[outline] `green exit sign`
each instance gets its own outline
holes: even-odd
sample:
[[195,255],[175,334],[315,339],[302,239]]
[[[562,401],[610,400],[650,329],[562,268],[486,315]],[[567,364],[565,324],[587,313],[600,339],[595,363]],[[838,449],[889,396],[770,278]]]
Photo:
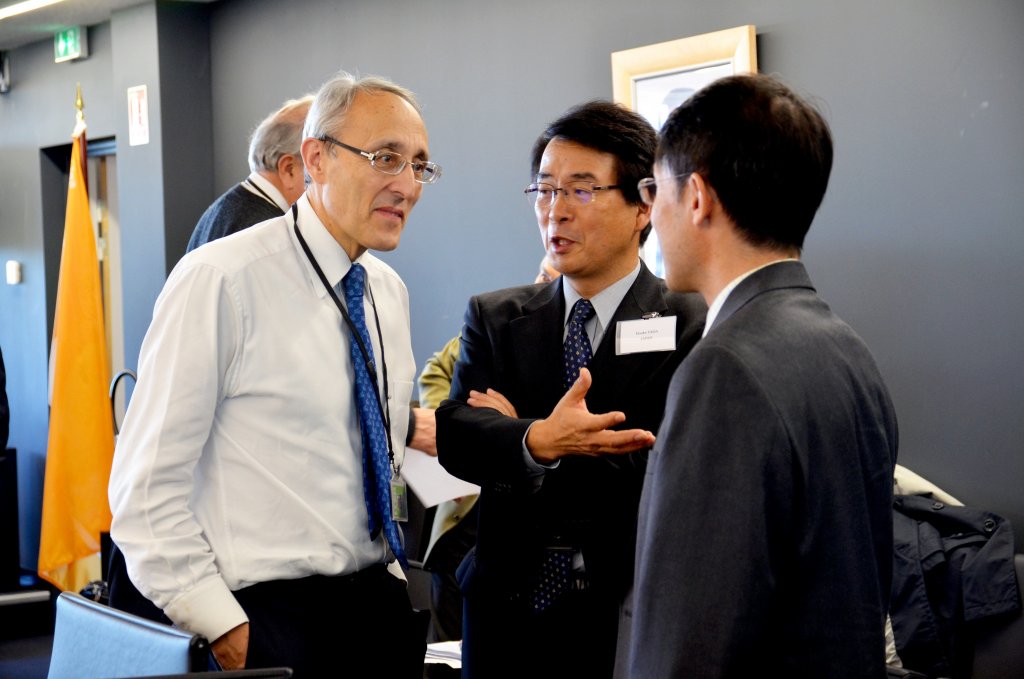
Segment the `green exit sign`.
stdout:
[[74,26],[54,34],[54,58],[57,63],[88,57],[87,37],[86,26]]

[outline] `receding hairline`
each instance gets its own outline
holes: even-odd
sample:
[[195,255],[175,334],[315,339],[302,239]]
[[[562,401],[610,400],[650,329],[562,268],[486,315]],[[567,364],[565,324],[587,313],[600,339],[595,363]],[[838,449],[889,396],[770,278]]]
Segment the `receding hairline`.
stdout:
[[[361,94],[371,95],[390,94],[408,103],[422,120],[423,113],[415,94],[410,90],[386,78],[375,76],[358,77],[345,71],[341,71],[322,85],[314,97],[303,131],[303,138],[311,137],[315,138],[327,133],[326,127],[344,122],[354,100]],[[321,108],[330,104],[334,110],[324,112]]]
[[300,113],[303,121],[314,99],[314,94],[308,94],[302,97],[285,101],[275,114],[274,118],[285,120],[289,120],[300,117]]

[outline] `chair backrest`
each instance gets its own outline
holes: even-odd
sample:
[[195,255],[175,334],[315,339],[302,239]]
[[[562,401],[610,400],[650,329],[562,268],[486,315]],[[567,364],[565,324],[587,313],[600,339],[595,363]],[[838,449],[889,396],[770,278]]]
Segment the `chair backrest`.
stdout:
[[[1002,679],[1008,677],[1024,677],[1024,611],[1018,610],[1017,612],[978,621],[975,631],[975,651],[972,675],[974,679]],[[1024,584],[1024,554],[1015,554],[1014,564],[1018,587],[1018,597],[1021,597],[1021,588]]]
[[85,679],[135,677],[183,673],[208,669],[208,644],[203,637],[126,613],[84,598],[76,594],[64,592],[57,599],[55,632],[48,679]]

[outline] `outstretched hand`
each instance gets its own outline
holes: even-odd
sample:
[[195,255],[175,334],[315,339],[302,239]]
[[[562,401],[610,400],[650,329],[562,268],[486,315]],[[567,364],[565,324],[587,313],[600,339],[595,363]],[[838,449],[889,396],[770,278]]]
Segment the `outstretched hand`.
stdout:
[[585,397],[592,383],[592,376],[587,368],[581,368],[579,377],[562,398],[548,417],[533,424],[526,437],[526,445],[531,455],[540,463],[548,464],[566,455],[582,455],[593,456],[630,453],[652,446],[656,437],[649,431],[637,429],[617,431],[609,429],[625,421],[625,414],[618,411],[601,414],[591,414],[587,408]]

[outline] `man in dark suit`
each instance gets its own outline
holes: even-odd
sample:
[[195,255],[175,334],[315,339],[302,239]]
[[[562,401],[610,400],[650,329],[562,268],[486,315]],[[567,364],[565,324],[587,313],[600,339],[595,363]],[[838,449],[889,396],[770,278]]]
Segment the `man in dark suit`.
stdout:
[[831,134],[821,115],[775,79],[764,76],[737,76],[716,81],[673,112],[662,130],[653,177],[640,183],[664,251],[669,288],[700,292],[709,304],[706,334],[672,377],[663,423],[650,458],[640,509],[629,660],[631,677],[884,677],[884,629],[892,565],[892,476],[897,450],[897,423],[889,395],[866,345],[817,295],[799,258],[805,235],[826,190],[832,162]]
[[636,515],[647,451],[662,415],[668,379],[699,335],[706,308],[696,295],[672,294],[639,260],[639,249],[650,228],[650,211],[641,201],[636,184],[653,164],[655,132],[641,117],[613,103],[593,102],[574,108],[548,127],[533,147],[533,182],[525,191],[534,206],[547,256],[562,276],[553,283],[512,288],[473,297],[467,310],[450,399],[437,412],[437,436],[440,461],[451,473],[480,485],[478,542],[457,573],[465,599],[463,673],[467,677],[538,676],[611,676],[620,603],[631,582]]

